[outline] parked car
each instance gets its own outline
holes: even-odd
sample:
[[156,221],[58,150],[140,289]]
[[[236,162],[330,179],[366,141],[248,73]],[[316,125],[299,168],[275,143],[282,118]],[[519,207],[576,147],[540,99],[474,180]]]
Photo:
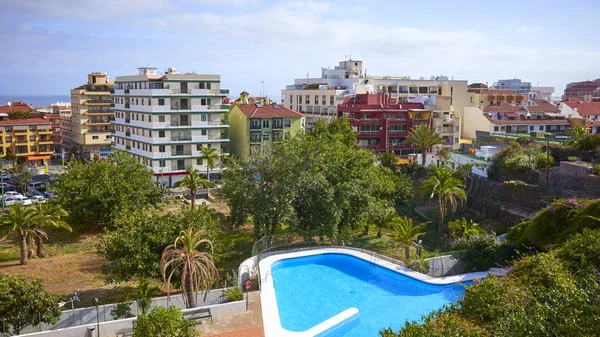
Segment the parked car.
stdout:
[[23,195],[15,191],[7,191],[9,192],[5,192],[4,197],[9,197],[7,196],[14,197],[23,197]]
[[13,191],[15,190],[15,186],[9,183],[0,183],[0,189],[1,187],[3,191]]
[[45,193],[45,197],[48,199],[52,199],[56,198],[56,195],[51,191],[46,191]]
[[25,206],[31,205],[34,203],[29,198],[22,196],[18,196],[14,197],[14,202],[17,203],[21,204]]
[[40,196],[42,196],[43,198],[44,194],[43,193],[35,189],[30,189],[32,190],[28,190],[26,194],[27,197]]
[[35,189],[36,190],[45,190],[49,182],[47,181],[35,181],[27,184],[27,190]]
[[9,174],[5,173],[0,173],[0,179],[1,179],[5,181],[10,180],[11,178]]
[[14,204],[15,202],[14,197],[10,196],[7,196],[3,198],[4,206],[10,206]]
[[33,204],[37,204],[44,203],[47,201],[45,197],[41,195],[35,195],[30,198]]

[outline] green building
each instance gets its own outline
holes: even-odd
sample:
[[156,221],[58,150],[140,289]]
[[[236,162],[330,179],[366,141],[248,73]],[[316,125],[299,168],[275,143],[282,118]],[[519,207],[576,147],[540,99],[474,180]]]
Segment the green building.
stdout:
[[229,145],[231,154],[241,158],[247,155],[252,150],[259,148],[267,142],[275,142],[292,137],[298,133],[304,132],[305,122],[305,115],[303,114],[278,105],[267,100],[260,103],[248,103],[248,93],[243,92],[239,100],[232,104],[229,112],[225,113],[225,118],[229,123]]

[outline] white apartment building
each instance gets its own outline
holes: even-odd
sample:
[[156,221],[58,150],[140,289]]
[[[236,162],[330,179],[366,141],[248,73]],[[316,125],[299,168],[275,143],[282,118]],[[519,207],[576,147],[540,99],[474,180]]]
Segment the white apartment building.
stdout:
[[[157,68],[141,67],[137,75],[116,77],[113,97],[115,116],[113,123],[115,143],[114,148],[128,152],[141,163],[152,169],[157,181],[168,187],[183,178],[188,168],[194,168],[205,174],[207,169],[206,162],[202,157],[202,147],[213,148],[223,155],[230,153],[226,145],[229,140],[226,122],[222,121],[222,114],[228,111],[221,106],[222,98],[228,96],[228,91],[220,88],[220,75],[207,75],[191,73],[178,73],[173,67],[163,74],[155,72]],[[210,175],[221,172],[221,167],[218,163],[210,172]]]
[[529,98],[531,101],[540,100],[544,100],[548,102],[552,102],[552,95],[554,94],[555,88],[553,87],[532,87],[530,92],[529,94]]
[[314,120],[321,118],[332,119],[337,115],[337,105],[343,103],[345,96],[363,93],[390,93],[392,102],[407,102],[411,99],[424,96],[433,97],[445,96],[450,97],[450,104],[458,114],[462,116],[465,106],[472,106],[467,91],[467,81],[450,79],[445,76],[415,79],[408,77],[398,77],[382,75],[367,75],[363,70],[363,61],[349,59],[341,62],[334,68],[322,68],[320,78],[312,78],[296,79],[293,85],[289,85],[282,92],[282,104],[287,108],[306,114],[306,127],[310,128]]
[[510,90],[523,95],[528,95],[532,88],[531,82],[524,82],[520,79],[501,79],[493,84],[493,88],[499,90]]

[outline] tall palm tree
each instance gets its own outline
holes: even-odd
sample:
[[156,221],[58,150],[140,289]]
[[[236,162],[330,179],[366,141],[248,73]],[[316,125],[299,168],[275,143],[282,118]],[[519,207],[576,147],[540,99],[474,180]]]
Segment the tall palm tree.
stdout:
[[410,258],[410,247],[415,243],[419,236],[420,236],[426,233],[421,231],[425,228],[428,223],[421,223],[418,225],[413,225],[413,220],[406,217],[398,217],[392,226],[391,237],[397,242],[404,245],[405,251],[405,256],[408,261]]
[[45,257],[43,239],[48,237],[47,236],[44,228],[58,228],[72,231],[72,228],[63,220],[69,214],[60,205],[48,203],[44,203],[42,204],[38,204],[34,209],[37,216],[33,225],[34,226],[36,245],[36,255],[39,257]]
[[425,180],[419,190],[422,196],[428,195],[430,199],[432,199],[437,196],[440,210],[438,226],[438,236],[442,239],[444,228],[444,218],[449,209],[452,213],[456,212],[458,205],[466,201],[467,196],[464,187],[463,181],[457,177],[450,169],[443,167],[435,168],[431,175]]
[[191,203],[191,207],[193,210],[195,206],[196,196],[197,190],[203,186],[206,186],[208,189],[209,182],[205,179],[203,179],[199,173],[199,171],[191,168],[187,169],[188,174],[182,180],[175,183],[174,186],[179,187],[190,190],[190,194],[192,198]]
[[[210,182],[210,170],[215,167],[216,162],[218,161],[220,156],[216,149],[212,148],[203,147],[201,148],[202,154],[202,158],[206,160],[207,164],[207,181]],[[209,186],[207,186],[207,190],[209,195],[210,195],[210,191]]]
[[439,134],[432,130],[430,130],[429,125],[422,124],[418,126],[413,128],[406,139],[406,143],[413,145],[421,150],[422,156],[422,166],[425,166],[426,160],[426,156],[430,147],[439,144],[443,143],[443,138]]
[[[191,308],[196,307],[195,292],[202,291],[206,295],[215,281],[218,285],[218,272],[215,266],[212,255],[213,251],[213,246],[210,240],[202,238],[203,233],[199,230],[189,229],[181,232],[179,236],[172,245],[167,246],[163,252],[160,264],[163,280],[167,287],[167,293],[169,293],[172,276],[176,274],[181,277],[181,286],[187,308]],[[199,250],[203,246],[210,248],[210,252],[204,252]]]
[[24,265],[28,263],[28,247],[27,243],[28,239],[28,235],[36,235],[34,227],[31,226],[37,222],[37,213],[34,208],[26,207],[20,204],[14,204],[9,207],[8,211],[0,216],[0,231],[5,235],[15,231],[19,236],[20,248],[20,264]]
[[376,220],[376,224],[378,229],[377,237],[380,238],[382,237],[382,230],[386,228],[391,228],[395,222],[396,222],[399,217],[395,212],[393,209],[389,209],[387,210],[386,210],[382,217]]
[[472,220],[467,221],[464,217],[457,220],[448,222],[448,226],[451,237],[455,238],[468,237],[481,234],[487,234],[486,230],[480,226]]

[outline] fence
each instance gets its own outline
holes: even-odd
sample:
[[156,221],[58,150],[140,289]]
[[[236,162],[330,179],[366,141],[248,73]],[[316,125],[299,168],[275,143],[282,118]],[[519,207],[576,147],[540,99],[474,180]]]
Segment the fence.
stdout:
[[[117,303],[99,305],[97,312],[95,307],[89,307],[72,310],[63,310],[61,317],[57,323],[50,325],[43,323],[34,327],[26,327],[20,333],[28,333],[59,329],[83,325],[92,325],[97,323],[97,318],[99,322],[107,322],[116,319],[110,313],[117,305]],[[224,295],[226,288],[210,290],[205,299],[204,293],[196,293],[197,307],[201,307],[225,303],[229,300]],[[182,295],[172,295],[170,298],[166,297],[151,298],[150,311],[156,307],[160,307],[174,306],[185,309],[185,303]],[[141,313],[135,301],[130,304],[132,314],[137,316]],[[0,329],[4,329],[4,326],[0,326]]]

